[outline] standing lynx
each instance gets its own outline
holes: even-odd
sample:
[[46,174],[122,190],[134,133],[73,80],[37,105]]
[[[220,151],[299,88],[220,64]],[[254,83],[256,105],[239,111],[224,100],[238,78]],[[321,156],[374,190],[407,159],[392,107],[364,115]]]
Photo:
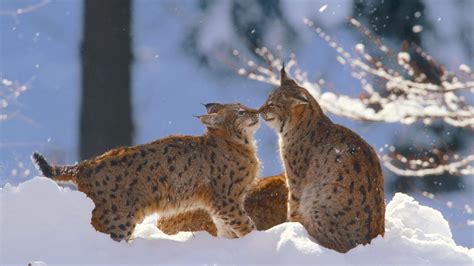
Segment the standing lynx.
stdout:
[[165,217],[193,210],[202,209],[209,213],[217,229],[217,235],[230,238],[242,236],[256,228],[243,207],[246,191],[257,175],[259,165],[252,135],[258,127],[258,113],[240,104],[213,104],[216,112],[198,117],[208,130],[203,136],[171,136],[148,144],[115,149],[95,158],[83,161],[71,166],[50,166],[41,155],[34,153],[33,158],[44,175],[58,181],[72,181],[76,183],[79,190],[87,194],[95,204],[92,217],[92,225],[98,230],[109,234],[115,240],[129,239],[137,223],[141,222],[146,215],[156,212]]
[[274,90],[260,110],[262,118],[277,132],[280,140],[280,151],[285,170],[289,190],[288,207],[288,220],[301,222],[316,241],[323,246],[342,252],[346,252],[357,245],[369,243],[375,236],[384,234],[384,205],[383,174],[376,153],[359,135],[344,127],[333,123],[324,113],[314,98],[294,81],[286,77],[286,72],[282,69],[280,87]]
[[[284,174],[279,175],[263,178],[256,178],[252,185],[248,187],[247,195],[245,200],[244,207],[250,217],[258,230],[266,230],[287,220],[287,211],[286,204],[288,196],[288,190],[284,178]],[[210,234],[216,236],[217,230],[208,213],[202,210],[193,210],[195,211],[184,212],[174,216],[162,217],[157,221],[157,227],[166,234],[172,235],[182,231],[206,231]],[[205,105],[208,115],[217,112],[220,108],[219,104],[210,103]]]

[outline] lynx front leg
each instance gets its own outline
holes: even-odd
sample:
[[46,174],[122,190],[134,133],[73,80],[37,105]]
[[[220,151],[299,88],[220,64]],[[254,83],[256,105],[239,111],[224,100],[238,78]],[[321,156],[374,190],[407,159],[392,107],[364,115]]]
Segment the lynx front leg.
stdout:
[[299,201],[300,199],[290,192],[289,191],[288,198],[288,221],[295,222],[302,222],[302,217],[300,211],[300,205]]
[[256,229],[254,222],[250,219],[248,215],[242,205],[243,204],[233,203],[221,208],[214,211],[212,216],[217,228],[218,236],[221,236],[229,238],[241,237],[252,231]]
[[227,215],[220,213],[222,212],[215,211],[211,216],[212,219],[216,227],[217,232],[217,236],[221,237],[230,238],[235,238],[237,237],[230,226],[228,226],[229,217]]

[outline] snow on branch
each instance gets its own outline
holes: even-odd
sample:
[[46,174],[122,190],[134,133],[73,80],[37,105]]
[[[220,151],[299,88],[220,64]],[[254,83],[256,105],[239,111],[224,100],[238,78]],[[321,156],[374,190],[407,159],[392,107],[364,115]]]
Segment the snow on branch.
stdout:
[[41,0],[41,1],[35,4],[34,4],[20,8],[19,8],[12,10],[0,10],[0,15],[5,16],[9,16],[16,17],[16,16],[28,13],[33,12],[45,6],[51,2],[51,0]]
[[[361,84],[362,92],[358,98],[323,90],[324,80],[320,79],[313,81],[309,80],[306,72],[299,67],[295,54],[291,54],[289,60],[285,65],[286,70],[299,84],[307,89],[314,96],[325,111],[335,115],[355,120],[377,122],[411,124],[420,121],[425,124],[429,124],[436,120],[442,120],[446,123],[456,127],[464,127],[470,130],[474,130],[474,108],[471,103],[465,101],[466,95],[471,96],[474,91],[474,74],[469,66],[463,64],[459,66],[459,73],[449,72],[419,47],[413,44],[414,54],[427,63],[423,68],[416,61],[412,60],[406,44],[404,50],[395,52],[387,47],[367,29],[362,26],[356,19],[351,18],[350,23],[367,37],[385,57],[390,58],[395,63],[393,67],[388,66],[367,52],[363,44],[359,43],[354,46],[352,53],[348,52],[312,21],[304,18],[304,23],[314,31],[337,52],[336,60],[341,64],[350,67],[351,75]],[[450,158],[439,152],[443,159],[428,158],[424,160],[416,159],[408,159],[402,155],[392,152],[381,156],[382,162],[390,171],[402,176],[415,176],[438,175],[449,173],[455,175],[473,175],[474,171],[471,164],[474,160],[474,155],[470,155],[464,158]],[[246,59],[237,49],[231,53],[246,65],[237,70],[238,74],[247,78],[278,86],[279,82],[279,71],[282,66],[282,61],[274,56],[266,47],[256,49],[256,53],[264,63],[259,64],[252,60]],[[377,82],[378,89],[373,88]]]
[[470,165],[474,163],[474,155],[468,155],[465,159],[455,155],[453,159],[446,155],[442,155],[444,160],[448,162],[440,163],[436,163],[435,157],[430,157],[426,159],[410,159],[400,154],[394,154],[388,155],[384,154],[381,159],[385,167],[399,176],[412,176],[421,177],[431,175],[441,175],[447,173],[460,176],[466,175],[474,175],[474,168]]
[[[474,107],[464,101],[464,97],[460,92],[472,94],[474,90],[474,75],[466,64],[459,67],[463,75],[457,75],[449,72],[440,67],[439,84],[429,81],[429,73],[425,73],[423,69],[417,68],[407,52],[400,52],[396,54],[396,62],[400,70],[388,67],[365,51],[364,45],[360,43],[355,45],[353,54],[349,53],[319,27],[315,26],[312,21],[305,19],[304,23],[311,28],[337,52],[336,60],[341,64],[349,66],[353,77],[359,81],[364,91],[359,98],[322,90],[321,85],[325,82],[321,80],[311,81],[307,78],[307,73],[299,69],[295,54],[290,55],[290,59],[286,66],[287,70],[301,85],[309,90],[325,111],[347,118],[364,121],[411,124],[419,120],[428,125],[435,120],[442,119],[447,123],[456,127],[467,127],[474,128]],[[237,50],[233,51],[234,56],[244,60],[247,66],[238,70],[238,74],[261,82],[278,85],[279,73],[282,63],[266,47],[255,50],[257,54],[265,61],[267,65],[260,65],[253,61],[244,59]],[[370,80],[377,79],[383,83],[384,94],[375,90]],[[433,59],[419,48],[415,51],[434,65]],[[390,56],[390,51],[385,45],[378,45],[379,50]],[[360,23],[354,19],[350,21],[356,27],[361,28]]]
[[31,82],[34,78],[29,81],[25,83],[21,83],[17,81],[13,81],[9,79],[4,77],[0,73],[0,123],[11,119],[17,115],[19,115],[19,111],[11,111],[11,106],[17,103],[17,99],[25,92],[27,91]]

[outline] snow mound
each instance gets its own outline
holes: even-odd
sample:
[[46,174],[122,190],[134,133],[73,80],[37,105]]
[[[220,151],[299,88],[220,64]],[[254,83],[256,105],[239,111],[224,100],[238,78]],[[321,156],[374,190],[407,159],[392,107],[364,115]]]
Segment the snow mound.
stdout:
[[312,241],[303,227],[297,223],[285,223],[266,231],[254,232],[240,239],[227,239],[215,238],[203,232],[195,233],[182,232],[174,236],[168,236],[159,231],[154,225],[154,219],[148,219],[138,226],[134,234],[136,238],[133,243],[115,242],[106,235],[95,231],[90,224],[91,212],[95,205],[83,193],[60,187],[52,181],[46,178],[37,177],[14,187],[8,184],[0,190],[1,222],[0,264],[25,264],[32,261],[34,265],[100,263],[104,264],[178,263],[247,264],[251,263],[308,264],[386,264],[405,265],[409,264],[452,265],[472,265],[474,261],[474,250],[455,245],[448,223],[439,211],[420,205],[409,196],[398,193],[387,206],[386,215],[386,235],[373,240],[371,245],[357,247],[346,254],[341,254],[322,247]]

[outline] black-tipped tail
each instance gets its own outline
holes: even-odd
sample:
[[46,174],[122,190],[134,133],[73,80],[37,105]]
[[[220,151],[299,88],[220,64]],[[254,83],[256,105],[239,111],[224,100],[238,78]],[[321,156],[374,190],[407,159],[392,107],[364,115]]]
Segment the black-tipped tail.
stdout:
[[41,154],[35,152],[34,154],[33,152],[32,158],[33,160],[39,168],[40,172],[46,177],[50,177],[50,179],[54,175],[52,166],[49,164]]
[[44,157],[40,154],[35,152],[32,156],[32,159],[38,167],[40,172],[46,177],[53,179],[57,181],[75,181],[77,174],[77,165],[69,166],[53,166],[48,163]]

